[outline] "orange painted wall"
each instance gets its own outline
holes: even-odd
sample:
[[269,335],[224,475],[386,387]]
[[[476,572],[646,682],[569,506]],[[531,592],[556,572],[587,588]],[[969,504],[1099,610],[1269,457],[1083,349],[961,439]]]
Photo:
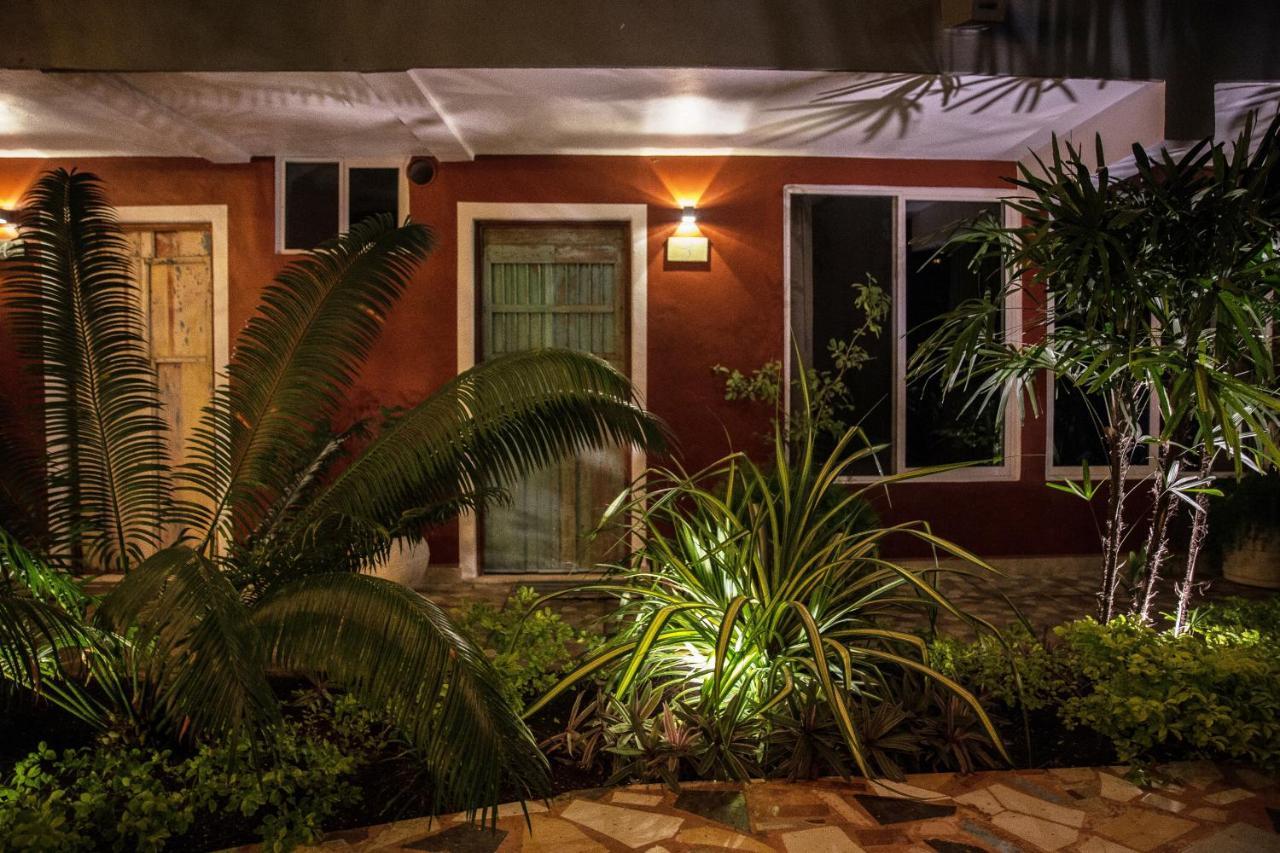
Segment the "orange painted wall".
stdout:
[[[783,187],[789,184],[857,184],[1000,187],[1011,163],[751,157],[536,157],[484,157],[473,162],[444,164],[432,185],[410,187],[410,215],[434,228],[438,242],[392,317],[352,396],[352,414],[416,401],[455,372],[456,289],[456,202],[646,203],[649,207],[648,404],[673,427],[684,463],[694,467],[722,455],[731,439],[741,448],[753,448],[767,422],[767,412],[724,401],[709,366],[719,362],[746,369],[780,356],[783,344]],[[0,205],[15,200],[39,172],[54,165],[74,165],[100,174],[115,205],[227,204],[229,217],[229,306],[233,333],[249,319],[263,286],[289,259],[274,254],[273,163],[265,159],[237,165],[214,165],[202,161],[134,158],[74,161],[0,160]],[[974,484],[906,484],[896,487],[884,512],[889,519],[924,518],[940,533],[988,555],[1077,553],[1096,547],[1092,523],[1075,501],[1043,486],[1044,427],[1030,419],[1022,430],[1022,477],[1018,482]],[[712,259],[707,271],[664,270],[661,248],[678,223],[678,199],[696,199],[701,231],[711,239]],[[21,395],[10,343],[0,343],[0,394]],[[433,543],[440,561],[457,556],[453,532],[443,530]]]

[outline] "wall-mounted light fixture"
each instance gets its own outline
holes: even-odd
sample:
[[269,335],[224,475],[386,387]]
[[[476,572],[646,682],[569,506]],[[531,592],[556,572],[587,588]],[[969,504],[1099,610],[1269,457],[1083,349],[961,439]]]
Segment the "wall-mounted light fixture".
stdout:
[[681,207],[680,224],[673,235],[666,241],[666,261],[671,264],[682,264],[705,265],[709,263],[709,242],[707,237],[701,235],[697,226],[697,211],[694,205],[685,203]]

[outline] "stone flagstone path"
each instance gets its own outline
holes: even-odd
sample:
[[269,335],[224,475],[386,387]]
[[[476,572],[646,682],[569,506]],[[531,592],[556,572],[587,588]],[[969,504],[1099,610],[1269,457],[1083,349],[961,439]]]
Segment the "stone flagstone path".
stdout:
[[1163,783],[1142,789],[1124,780],[1125,768],[1079,769],[914,775],[906,783],[824,780],[811,783],[689,783],[678,794],[656,785],[574,792],[545,803],[530,804],[528,825],[517,803],[500,807],[497,831],[476,828],[457,815],[434,821],[417,819],[332,834],[313,850],[434,851],[441,853],[581,853],[633,851],[652,853],[707,853],[730,850],[752,853],[959,853],[1035,851],[1066,851],[1070,853],[1263,853],[1280,850],[1280,790],[1275,779],[1249,769],[1201,762],[1160,767]]

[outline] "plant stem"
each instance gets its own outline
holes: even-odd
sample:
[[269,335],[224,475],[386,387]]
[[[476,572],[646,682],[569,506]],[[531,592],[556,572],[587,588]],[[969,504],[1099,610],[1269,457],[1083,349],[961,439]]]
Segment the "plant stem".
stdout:
[[[1175,637],[1184,633],[1187,613],[1194,584],[1194,577],[1198,558],[1208,531],[1209,495],[1201,491],[1196,497],[1187,549],[1185,573],[1181,584],[1177,586],[1178,600],[1174,628]],[[1212,469],[1212,458],[1211,447],[1206,443],[1201,452],[1200,477],[1205,480],[1210,476]]]
[[1116,428],[1116,423],[1123,423],[1114,393],[1109,418],[1112,425],[1106,430],[1109,455],[1109,479],[1108,514],[1103,542],[1104,553],[1102,589],[1099,594],[1099,620],[1106,623],[1114,616],[1115,594],[1119,579],[1119,556],[1125,532],[1123,509],[1125,494],[1125,486],[1134,440],[1127,431]]
[[1153,477],[1154,502],[1146,546],[1145,565],[1145,580],[1140,603],[1135,600],[1140,618],[1145,622],[1150,622],[1150,615],[1157,589],[1162,566],[1168,552],[1168,526],[1172,497],[1165,481],[1165,473],[1168,468],[1168,443],[1160,442],[1154,446],[1155,462]]

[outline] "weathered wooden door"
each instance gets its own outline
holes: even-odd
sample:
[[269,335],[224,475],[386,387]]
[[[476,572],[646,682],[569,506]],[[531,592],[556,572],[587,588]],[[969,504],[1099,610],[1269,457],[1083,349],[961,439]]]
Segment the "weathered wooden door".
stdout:
[[[478,356],[483,359],[508,352],[549,347],[566,348],[593,353],[629,372],[629,232],[626,224],[503,224],[480,225],[479,254]],[[626,485],[629,473],[626,450],[619,449],[586,454],[539,472],[513,488],[511,505],[488,510],[481,519],[480,566],[487,573],[562,572],[594,565],[607,558],[612,541],[608,536],[589,543],[584,536],[597,526],[601,513]]]
[[[140,294],[150,355],[157,370],[170,464],[176,466],[185,460],[191,436],[205,406],[211,401],[214,385],[213,314],[213,276],[210,229],[187,225],[126,226],[126,235],[134,260],[133,271]],[[166,526],[161,532],[161,542],[168,544],[179,533],[175,526]]]

